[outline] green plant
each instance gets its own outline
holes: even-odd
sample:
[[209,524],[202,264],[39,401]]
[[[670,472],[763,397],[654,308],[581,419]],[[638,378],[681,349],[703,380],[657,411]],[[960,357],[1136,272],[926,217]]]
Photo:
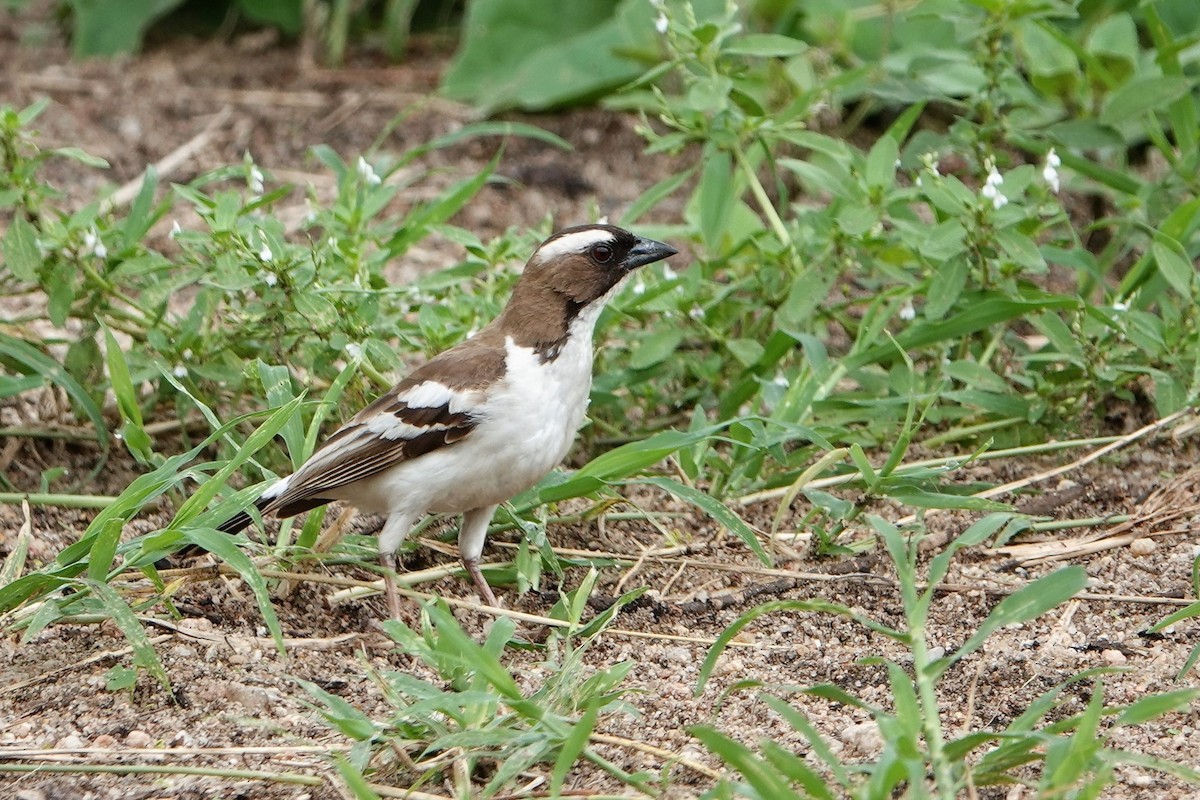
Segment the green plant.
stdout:
[[[893,707],[888,709],[864,701],[842,687],[826,684],[800,690],[806,694],[867,711],[878,727],[884,750],[877,758],[864,764],[843,763],[809,720],[783,700],[765,693],[761,699],[807,741],[816,757],[816,765],[772,741],[762,741],[759,754],[710,726],[695,727],[693,733],[740,776],[741,782],[723,780],[706,796],[714,798],[885,797],[899,792],[921,797],[957,798],[969,788],[1019,782],[1035,785],[1042,796],[1092,796],[1110,783],[1115,765],[1138,764],[1200,783],[1200,771],[1188,766],[1105,746],[1105,740],[1119,727],[1137,725],[1187,707],[1200,697],[1200,690],[1188,689],[1149,695],[1127,706],[1105,705],[1099,670],[1076,675],[1042,695],[1003,730],[972,730],[951,736],[941,722],[946,707],[937,692],[939,682],[953,666],[977,653],[993,634],[1005,626],[1032,620],[1061,604],[1083,589],[1087,578],[1081,567],[1068,567],[1032,581],[999,602],[969,638],[947,655],[938,655],[930,648],[930,608],[957,552],[997,536],[1004,538],[1026,522],[1006,514],[992,514],[975,523],[929,560],[923,580],[919,566],[922,531],[907,533],[878,517],[870,520],[892,560],[904,613],[904,626],[891,627],[842,605],[818,600],[773,602],[744,613],[722,633],[702,666],[697,693],[704,687],[728,642],[751,622],[765,615],[786,612],[814,612],[841,615],[901,645],[911,658],[911,667],[886,658],[868,658],[866,662],[885,666]],[[1084,713],[1059,719],[1060,696],[1069,685],[1094,680],[1092,696]],[[1113,719],[1107,730],[1099,725],[1105,716]],[[1030,773],[1031,763],[1041,768]]]
[[319,701],[324,719],[356,743],[342,772],[352,784],[368,773],[384,774],[399,766],[409,772],[414,786],[447,780],[458,796],[492,797],[514,787],[519,776],[535,764],[552,764],[549,791],[558,793],[575,761],[584,758],[624,783],[646,790],[651,777],[626,773],[599,755],[588,742],[602,716],[625,710],[620,685],[634,664],[626,661],[601,670],[586,670],[583,658],[590,640],[600,633],[621,607],[632,601],[641,591],[627,594],[593,620],[582,619],[598,574],[591,570],[578,589],[566,594],[550,615],[569,624],[560,634],[556,628],[545,648],[546,660],[539,667],[546,678],[532,691],[522,689],[513,671],[500,660],[506,647],[517,640],[515,623],[505,617],[496,620],[482,645],[465,632],[445,606],[434,602],[423,606],[420,631],[393,620],[383,626],[403,652],[420,660],[438,678],[436,683],[406,672],[369,672],[393,709],[390,718],[378,723],[345,700],[308,682],[301,683]]

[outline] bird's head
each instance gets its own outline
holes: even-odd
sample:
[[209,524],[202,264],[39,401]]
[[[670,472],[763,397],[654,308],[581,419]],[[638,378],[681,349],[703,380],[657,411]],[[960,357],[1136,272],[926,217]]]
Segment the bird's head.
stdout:
[[582,306],[605,298],[633,270],[676,254],[677,250],[665,243],[638,236],[621,228],[604,223],[570,227],[559,231],[543,242],[528,261],[520,282],[543,293],[548,290],[563,296],[573,303]]

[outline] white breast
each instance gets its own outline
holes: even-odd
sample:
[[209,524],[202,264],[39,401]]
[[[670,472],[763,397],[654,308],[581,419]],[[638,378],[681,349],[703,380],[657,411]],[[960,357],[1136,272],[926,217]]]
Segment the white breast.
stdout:
[[510,336],[506,343],[506,372],[500,383],[486,393],[477,427],[462,442],[426,454],[355,485],[352,501],[364,510],[391,513],[398,511],[456,513],[500,503],[533,486],[559,463],[568,452],[586,412],[590,392],[593,354],[592,329],[603,304],[590,305],[572,324],[569,338],[555,359],[543,363],[535,350],[516,345]]

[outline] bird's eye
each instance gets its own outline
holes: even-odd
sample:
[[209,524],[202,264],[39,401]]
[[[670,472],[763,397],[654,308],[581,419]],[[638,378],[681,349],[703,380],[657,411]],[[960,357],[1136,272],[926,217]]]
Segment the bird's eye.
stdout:
[[599,263],[607,263],[613,258],[613,249],[609,246],[605,244],[595,244],[591,250],[591,255],[594,260]]

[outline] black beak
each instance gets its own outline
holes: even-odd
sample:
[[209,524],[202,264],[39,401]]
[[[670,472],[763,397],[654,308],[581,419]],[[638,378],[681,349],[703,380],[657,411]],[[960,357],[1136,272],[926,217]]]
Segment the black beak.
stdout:
[[630,250],[623,264],[624,268],[629,271],[648,264],[653,263],[677,254],[677,250],[669,245],[652,239],[637,237],[636,243]]

